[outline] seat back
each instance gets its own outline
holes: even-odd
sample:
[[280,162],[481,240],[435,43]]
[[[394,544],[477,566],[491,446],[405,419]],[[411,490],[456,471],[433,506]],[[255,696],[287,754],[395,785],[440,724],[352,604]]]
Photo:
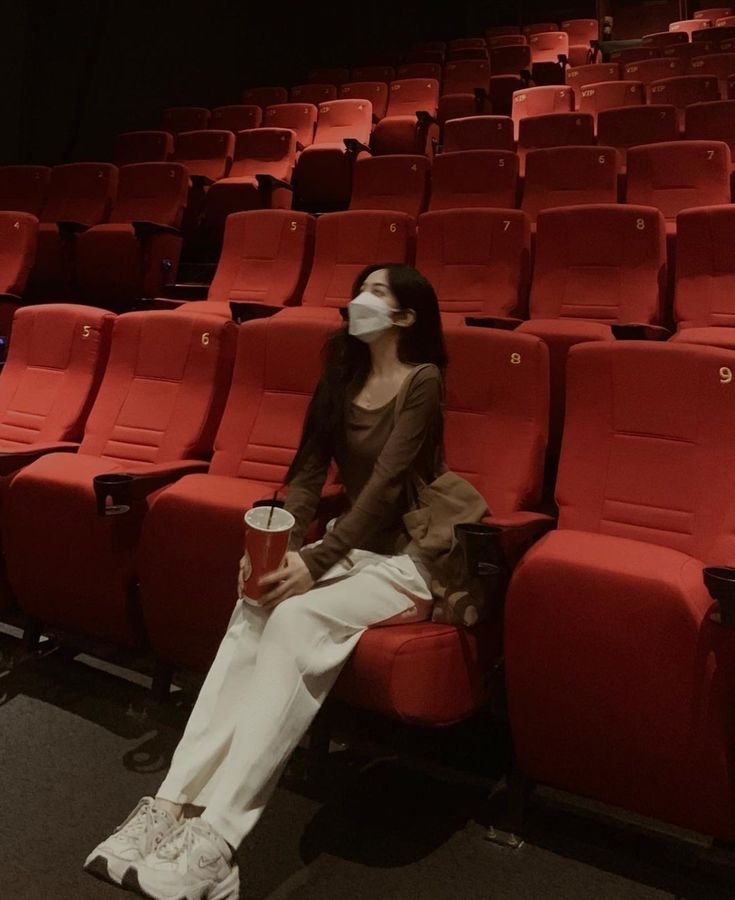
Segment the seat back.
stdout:
[[284,104],[288,102],[288,91],[285,87],[277,86],[262,86],[264,87],[248,88],[243,90],[242,98],[243,104],[253,104],[259,106],[264,110],[268,107],[279,104]]
[[317,106],[321,103],[337,99],[337,87],[333,84],[318,84],[314,83],[294,86],[290,91],[290,102],[295,103],[309,103]]
[[648,207],[605,204],[545,210],[538,215],[534,271],[530,300],[531,318],[579,318],[606,323],[659,323],[662,317],[666,264],[665,231],[663,219],[658,210]]
[[664,79],[649,83],[648,88],[649,102],[653,104],[673,105],[678,109],[680,126],[684,124],[684,109],[694,103],[719,100],[718,80],[715,76],[701,75],[688,75]]
[[186,132],[178,134],[172,160],[183,163],[191,176],[199,176],[213,180],[217,180],[226,176],[232,161],[234,151],[235,135],[231,132],[211,129]]
[[426,213],[419,217],[416,265],[436,289],[442,314],[509,316],[523,315],[529,278],[530,228],[527,217],[517,210],[477,209],[446,210]]
[[354,210],[376,209],[381,210],[399,210],[415,218],[426,208],[429,192],[430,161],[424,156],[405,154],[391,154],[383,156],[367,157],[357,160],[354,167],[351,199],[349,209]]
[[683,60],[672,57],[659,57],[661,58],[646,59],[625,63],[622,68],[623,72],[623,80],[641,81],[645,84],[663,79],[686,74],[686,65]]
[[47,166],[26,165],[0,166],[0,211],[9,210],[29,213],[37,217],[40,216],[46,197],[52,170]]
[[735,243],[735,207],[730,205],[683,210],[677,217],[677,251],[674,314],[679,326],[735,326],[735,254],[731,251]]
[[262,127],[241,131],[236,137],[233,163],[229,173],[229,177],[254,177],[259,174],[269,175],[290,182],[296,158],[296,136],[292,130],[285,128]]
[[314,144],[333,143],[341,144],[344,138],[352,138],[356,139],[364,144],[368,144],[372,128],[372,110],[370,102],[362,99],[343,99],[320,104],[318,108],[318,116]]
[[304,147],[309,146],[313,141],[318,113],[317,107],[312,104],[297,104],[286,103],[267,107],[265,111],[263,124],[270,128],[289,128],[294,131],[297,141]]
[[617,62],[623,65],[641,60],[646,60],[655,58],[659,58],[662,54],[662,50],[654,46],[640,46],[636,47],[628,47],[610,52],[608,61]]
[[579,109],[579,96],[575,93],[588,84],[597,84],[603,82],[616,81],[620,80],[620,65],[616,62],[611,63],[598,63],[569,67],[565,71],[565,83],[574,89],[577,106]]
[[484,49],[486,45],[484,37],[469,37],[467,38],[459,38],[448,41],[448,50],[480,49]]
[[173,152],[174,144],[173,135],[167,131],[137,131],[123,133],[115,136],[114,161],[117,166],[139,163],[166,161]]
[[716,53],[719,49],[719,45],[715,42],[687,42],[680,44],[676,44],[662,48],[661,53],[663,57],[681,59],[689,71],[690,62],[694,59],[712,53]]
[[495,49],[503,47],[527,45],[528,41],[526,35],[516,34],[500,35],[487,38],[487,43],[490,54]]
[[652,33],[644,35],[641,40],[641,46],[646,47],[653,47],[659,49],[671,46],[683,46],[689,42],[688,34],[685,32],[667,31],[663,32]]
[[376,65],[368,66],[356,67],[352,69],[351,80],[355,82],[380,82],[388,84],[396,78],[396,70],[391,65]]
[[433,210],[479,207],[515,208],[518,172],[518,158],[512,151],[494,150],[468,150],[441,154],[435,158],[432,173],[432,190],[429,208]]
[[10,211],[0,212],[0,294],[4,293],[19,296],[23,294],[36,255],[38,224],[37,218],[31,213]]
[[618,160],[614,148],[593,146],[573,146],[532,150],[527,155],[521,208],[535,221],[539,213],[544,209],[577,205],[615,203],[617,199]]
[[[727,517],[733,500],[731,462],[735,436],[732,398],[721,368],[731,366],[732,352],[706,347],[628,341],[590,344],[573,348],[569,353],[566,421],[556,490],[560,528],[605,534],[670,547],[705,562],[731,559],[735,548]],[[713,559],[715,548],[726,554]]]
[[627,108],[616,108],[601,110],[597,118],[597,134],[599,143],[616,148],[622,165],[626,163],[628,148],[639,145],[673,141],[678,138],[678,125],[676,108],[672,106],[646,106],[640,105]]
[[233,476],[281,487],[299,442],[305,414],[322,370],[322,348],[335,327],[335,322],[318,318],[274,316],[247,323],[240,328],[232,385],[215,441],[210,473],[214,475]]
[[728,144],[731,154],[735,159],[735,100],[722,100],[713,102],[697,103],[687,107],[685,121],[685,139],[690,140],[712,140],[723,141]]
[[414,258],[416,226],[413,218],[404,213],[372,210],[362,211],[351,211],[322,214],[317,220],[313,267],[302,300],[303,306],[342,307],[350,300],[353,280],[363,268],[373,263],[412,263]]
[[[693,31],[690,36],[693,42],[705,42],[714,41],[722,44],[735,39],[735,25],[726,26],[708,27]],[[726,49],[723,45],[723,50]]]
[[693,75],[711,75],[717,78],[721,98],[725,98],[727,94],[727,78],[735,72],[735,51],[726,53],[715,53],[692,58],[689,62],[689,73]]
[[581,88],[576,94],[579,111],[591,114],[597,121],[597,116],[602,110],[619,108],[625,106],[637,106],[645,103],[645,90],[642,82],[626,81],[609,81],[605,82],[589,84]]
[[339,93],[340,99],[358,99],[370,101],[373,116],[377,119],[381,119],[385,115],[388,101],[388,84],[384,82],[374,82],[365,81],[361,82],[349,82],[341,85]]
[[489,87],[490,70],[488,60],[464,60],[448,62],[444,68],[444,77],[442,95],[467,93],[472,94],[476,88],[487,91]]
[[350,80],[350,71],[346,68],[317,68],[309,71],[307,75],[307,81],[311,83],[322,84],[330,84],[338,86]]
[[259,127],[262,123],[263,113],[261,108],[255,104],[242,104],[238,105],[221,106],[213,109],[210,120],[210,127],[215,129],[229,131],[236,134],[240,131]]
[[633,147],[628,152],[627,185],[627,202],[660,208],[666,219],[673,220],[679,211],[690,207],[730,203],[730,181],[731,159],[729,147],[722,141],[673,141],[671,142]]
[[707,20],[697,19],[690,19],[671,22],[668,29],[672,32],[682,32],[690,36],[695,32],[709,27],[709,23]]
[[491,49],[490,54],[490,68],[493,75],[518,75],[521,71],[529,69],[531,65],[531,47],[527,45],[504,46]]
[[208,293],[208,301],[224,302],[235,301],[248,301],[280,306],[297,303],[303,290],[313,253],[314,219],[307,213],[289,210],[265,209],[230,214],[226,220],[222,250],[216,272]]
[[128,313],[115,319],[108,364],[97,396],[87,421],[79,452],[135,465],[164,463],[182,459],[206,458],[210,451],[230,383],[237,327],[233,322],[198,313],[153,311]]
[[539,499],[548,429],[549,407],[548,351],[543,341],[535,336],[490,329],[448,326],[445,330],[445,339],[450,362],[446,372],[445,415],[445,446],[447,462],[450,468],[473,483],[486,499],[493,514],[500,516],[522,509],[534,508]]
[[569,36],[563,31],[549,32],[537,33],[529,35],[529,44],[532,63],[556,62],[559,55],[569,55]]
[[202,107],[171,107],[164,109],[162,123],[163,130],[176,134],[204,129],[209,126],[210,110]]
[[51,174],[46,201],[39,218],[41,222],[73,221],[91,226],[106,220],[116,194],[118,175],[118,167],[105,163],[72,163],[53,167]]
[[553,32],[557,32],[559,27],[556,22],[542,22],[540,23],[533,23],[523,26],[522,33],[528,36],[536,34],[540,34]]
[[43,442],[78,441],[82,436],[85,420],[96,394],[107,361],[114,314],[92,307],[67,304],[50,304],[22,307],[16,311],[13,323],[13,334],[6,362],[0,374],[0,440],[5,451],[12,445],[20,447]]
[[124,223],[143,221],[176,227],[180,225],[187,199],[188,189],[188,173],[186,167],[180,164],[165,162],[153,162],[127,165],[120,168],[117,197],[109,218],[110,222]]
[[557,85],[546,85],[538,87],[529,88],[513,93],[512,118],[515,124],[517,138],[519,122],[526,117],[571,111],[574,107],[574,92],[572,87]]
[[583,45],[599,39],[599,24],[597,19],[574,19],[561,22],[560,27],[561,31],[566,32],[569,38],[569,45]]
[[592,114],[580,112],[566,112],[533,116],[520,120],[518,127],[518,149],[520,153],[537,148],[577,145],[591,145],[595,143],[595,124]]
[[511,118],[507,116],[495,115],[491,116],[474,116],[448,120],[444,126],[443,153],[466,150],[507,150],[511,152],[514,148],[513,123]]
[[440,63],[407,63],[400,66],[396,69],[396,74],[393,80],[418,79],[434,79],[441,83],[442,78],[443,68]]
[[437,113],[439,96],[439,80],[431,78],[408,78],[392,82],[390,86],[388,107],[386,117],[399,116],[414,116],[417,111],[425,111],[434,117]]
[[692,18],[708,20],[711,24],[716,24],[718,19],[730,16],[732,12],[732,8],[729,7],[725,8],[708,8],[699,10],[694,12]]

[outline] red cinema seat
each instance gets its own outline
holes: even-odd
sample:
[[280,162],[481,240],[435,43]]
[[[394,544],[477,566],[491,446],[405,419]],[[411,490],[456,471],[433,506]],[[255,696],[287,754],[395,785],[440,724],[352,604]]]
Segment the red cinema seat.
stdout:
[[727,78],[727,95],[728,99],[735,99],[735,74],[732,75]]
[[596,84],[604,82],[614,82],[620,80],[620,67],[618,63],[595,63],[565,68],[565,83],[575,91],[575,109],[579,109],[580,95],[581,89],[590,84]]
[[221,239],[228,215],[235,212],[256,209],[291,209],[292,195],[291,181],[296,159],[296,138],[292,130],[281,128],[263,127],[242,131],[236,136],[234,157],[229,176],[216,182],[207,193],[204,212],[204,222],[206,230],[217,243]]
[[595,204],[615,203],[617,198],[618,163],[614,148],[593,146],[571,146],[532,150],[527,155],[521,208],[534,224],[540,212],[548,208]]
[[292,87],[290,91],[290,103],[306,103],[318,106],[322,103],[337,99],[337,87],[333,84],[305,84]]
[[505,603],[505,652],[509,715],[518,768],[532,780],[731,842],[735,836],[735,807],[730,735],[735,727],[731,688],[735,671],[735,644],[731,633],[710,618],[717,609],[703,582],[702,566],[730,564],[734,552],[731,522],[733,479],[729,462],[735,438],[735,413],[728,378],[735,365],[734,352],[712,348],[626,342],[575,348],[569,357],[567,415],[556,493],[559,510],[558,529],[541,538],[515,570]]
[[673,32],[682,32],[687,34],[691,38],[692,34],[695,32],[709,27],[709,21],[698,19],[692,19],[690,20],[682,20],[669,23],[669,30]]
[[440,83],[442,79],[443,67],[440,63],[408,63],[397,67],[395,80],[401,81],[407,79],[434,79]]
[[117,190],[118,168],[108,163],[72,163],[54,167],[51,173],[46,201],[39,218],[37,254],[28,287],[28,293],[35,300],[68,300],[74,296],[74,238],[77,233],[107,220]]
[[45,203],[52,169],[45,166],[29,165],[19,165],[17,166],[0,166],[0,211],[11,211],[25,212],[39,217]]
[[688,140],[710,140],[723,141],[728,144],[731,154],[731,159],[735,160],[735,100],[722,100],[713,102],[697,103],[687,108],[686,113],[684,137]]
[[487,59],[448,62],[445,67],[442,93],[439,100],[438,119],[442,126],[447,120],[491,112],[488,106],[488,98],[490,71]]
[[735,239],[735,206],[725,205],[684,210],[677,217],[677,248],[674,314],[678,329],[671,341],[713,345],[735,350],[735,256],[732,251]]
[[466,150],[514,150],[513,123],[509,116],[495,115],[491,116],[474,116],[448,120],[445,124],[442,149],[444,153]]
[[591,114],[597,125],[597,119],[600,112],[609,109],[616,109],[627,106],[639,106],[645,104],[645,87],[642,82],[628,81],[610,81],[602,83],[589,84],[576,91],[579,111]]
[[637,47],[628,47],[610,52],[609,57],[609,62],[617,62],[622,66],[629,63],[661,57],[663,49],[653,46],[639,46]]
[[294,131],[299,151],[313,143],[318,114],[317,107],[312,104],[294,104],[286,103],[268,107],[264,112],[263,126],[271,128],[288,128]]
[[[445,335],[450,361],[446,374],[445,441],[447,465],[472,481],[484,496],[497,522],[531,521],[535,514],[523,512],[538,502],[546,434],[548,407],[548,355],[542,342],[525,335],[459,326],[446,328]],[[486,703],[491,695],[491,680],[487,677],[498,657],[500,624],[494,619],[470,629],[428,622],[366,630],[331,693],[337,700],[402,721],[425,726],[445,725],[465,719]]]
[[725,47],[724,44],[735,39],[735,26],[722,26],[703,28],[694,31],[691,35],[692,42],[708,42],[712,41],[721,44],[721,49],[724,51],[732,48]]
[[622,68],[623,72],[623,80],[629,80],[642,82],[647,85],[654,81],[686,74],[686,65],[683,60],[671,57],[661,57],[659,58],[638,60],[634,62],[625,63]]
[[693,75],[709,75],[717,78],[721,98],[725,99],[727,95],[727,78],[735,72],[735,52],[710,54],[691,59],[689,63],[689,72]]
[[340,99],[358,99],[370,102],[374,121],[380,120],[385,115],[388,101],[388,84],[384,82],[349,82],[341,85],[339,92]]
[[514,94],[526,87],[525,80],[518,75],[509,75],[491,75],[489,93],[490,106],[495,115],[511,116],[513,99]]
[[372,126],[372,110],[370,102],[362,99],[342,99],[320,104],[316,132],[313,143],[302,151],[295,168],[294,178],[295,205],[302,209],[317,211],[343,208],[348,205],[351,191],[353,167],[356,159],[369,152],[368,147]]
[[469,61],[481,61],[488,62],[488,51],[486,46],[462,49],[448,49],[446,56],[446,63],[452,62]]
[[725,27],[731,28],[735,27],[735,16],[730,15],[717,19],[714,24],[716,28]]
[[731,157],[728,145],[719,141],[674,141],[665,143],[645,145],[631,148],[628,153],[626,198],[628,203],[657,207],[664,215],[669,233],[674,234],[677,213],[686,208],[730,203],[730,185]]
[[259,127],[262,123],[263,113],[262,109],[254,104],[243,104],[217,107],[212,110],[209,127],[219,130],[230,131],[236,134],[240,131]]
[[396,73],[394,68],[389,65],[373,65],[369,66],[356,67],[352,69],[351,78],[352,81],[361,83],[366,82],[380,82],[388,84],[396,78]]
[[677,111],[679,128],[683,131],[686,108],[692,104],[715,100],[719,99],[718,81],[716,77],[704,75],[688,75],[664,79],[659,81],[651,82],[648,86],[649,103],[653,104],[673,105]]
[[558,25],[554,22],[542,22],[540,23],[534,23],[523,26],[522,33],[527,36],[556,32],[558,31]]
[[307,81],[311,83],[322,84],[330,84],[338,86],[350,80],[350,71],[346,68],[322,68],[310,70],[307,75]]
[[687,42],[662,48],[662,56],[666,58],[677,58],[683,61],[686,66],[688,71],[692,60],[719,51],[719,43],[713,42]]
[[188,174],[184,165],[159,162],[128,165],[120,168],[117,197],[107,223],[99,224],[80,234],[76,237],[75,260],[76,276],[83,298],[94,305],[107,306],[121,310],[128,309],[143,297],[156,297],[168,283],[175,282],[182,242],[180,230],[188,192]]
[[687,33],[683,31],[667,31],[648,34],[644,35],[641,40],[641,46],[646,47],[654,47],[660,50],[667,47],[674,46],[682,46],[689,43],[689,37]]
[[[529,35],[529,44],[532,64],[543,63],[556,63],[560,55],[569,56],[569,39],[567,34],[562,31],[549,32],[535,33]],[[575,63],[583,62],[579,60]]]
[[397,154],[375,157],[366,157],[357,161],[354,168],[352,192],[349,209],[354,210],[376,209],[381,210],[399,210],[415,218],[426,209],[429,195],[429,183],[431,164],[427,157],[407,154]]
[[629,148],[639,145],[673,141],[678,138],[678,122],[676,110],[673,106],[652,106],[636,105],[625,108],[614,108],[601,110],[597,117],[597,136],[599,144],[616,147],[619,157],[621,172],[625,170]]
[[270,106],[284,104],[288,102],[288,91],[285,87],[277,86],[262,86],[264,87],[249,88],[243,89],[242,100],[243,104],[252,104],[260,106],[264,110]]
[[[665,224],[659,211],[649,207],[608,204],[549,209],[538,214],[534,270],[529,306],[530,318],[519,325],[520,331],[540,336],[549,344],[551,379],[551,406],[550,447],[554,454],[558,451],[564,412],[566,356],[569,348],[577,343],[614,340],[612,324],[661,326],[666,278]],[[664,331],[655,326],[652,331]]]
[[436,79],[412,78],[392,82],[390,86],[388,107],[385,117],[376,125],[372,140],[372,148],[375,155],[398,153],[416,153],[431,156],[433,151],[432,146],[432,139],[438,139],[439,133],[436,121],[439,98],[439,83]]
[[190,301],[158,299],[159,305],[231,318],[230,301],[277,308],[298,303],[302,294],[311,263],[314,239],[314,220],[309,214],[297,211],[266,209],[232,213],[226,220],[222,249],[216,272],[205,300],[189,294]]
[[527,45],[528,41],[526,36],[521,34],[514,34],[510,35],[499,35],[488,38],[487,43],[490,53],[495,49],[503,47],[518,46]]
[[518,169],[518,158],[512,151],[494,150],[469,150],[440,154],[435,158],[432,170],[432,187],[429,207],[431,211],[446,209],[481,207],[513,209],[516,204]]
[[597,19],[574,19],[561,22],[561,30],[567,34],[569,47],[568,52],[569,63],[573,66],[586,64],[591,56],[591,41],[599,41],[599,24]]
[[173,153],[174,145],[174,137],[169,131],[136,131],[123,133],[115,136],[114,161],[117,166],[148,162],[160,162],[168,160]]
[[0,215],[0,335],[3,339],[6,347],[12,329],[13,317],[24,293],[36,254],[38,235],[38,221],[33,214],[25,212],[3,211]]
[[525,158],[528,151],[549,147],[594,145],[595,141],[595,125],[593,116],[587,113],[577,112],[567,112],[533,116],[521,120],[519,124],[518,149],[519,163],[521,175],[525,172]]
[[[169,665],[204,672],[212,662],[236,599],[237,569],[243,546],[243,514],[257,500],[269,497],[281,486],[300,438],[305,413],[320,374],[322,348],[337,323],[316,319],[284,319],[280,316],[244,324],[240,329],[232,386],[216,438],[209,472],[186,476],[156,496],[146,520],[137,559],[143,615],[153,651]],[[207,533],[207,554],[193,552],[202,533]],[[171,601],[175,597],[176,614],[171,622]]]
[[235,137],[231,131],[209,129],[178,133],[176,140],[175,151],[171,160],[185,165],[191,178],[204,185],[208,185],[226,176],[231,165],[234,151]]
[[511,75],[518,76],[522,71],[531,69],[531,49],[528,44],[497,47],[490,50],[490,69],[493,76],[500,75]]
[[[32,622],[125,646],[141,646],[145,641],[134,592],[133,554],[151,493],[184,474],[204,470],[229,386],[236,330],[235,324],[196,314],[173,315],[160,311],[127,314],[115,320],[109,361],[77,454],[49,453],[17,473],[6,493],[3,538],[8,577],[21,609]],[[130,473],[137,477],[126,504],[131,508],[125,515],[99,515],[92,478],[105,473]],[[74,527],[58,527],[61,522],[74,522]],[[80,565],[80,547],[85,557]]]
[[198,131],[209,127],[210,115],[210,110],[202,107],[170,107],[163,110],[162,129],[176,135],[182,132]]
[[463,324],[465,316],[519,316],[525,313],[530,272],[530,229],[527,217],[519,211],[478,208],[446,210],[426,213],[419,217],[416,259],[416,266],[429,280],[436,290],[444,324]]
[[515,128],[515,138],[518,139],[520,121],[530,116],[537,116],[572,111],[574,107],[574,91],[571,87],[565,86],[544,85],[537,87],[523,89],[513,94],[512,111],[512,117]]
[[716,24],[718,19],[730,16],[732,13],[732,8],[708,8],[696,11],[692,14],[694,19],[702,19],[707,20],[711,23]]

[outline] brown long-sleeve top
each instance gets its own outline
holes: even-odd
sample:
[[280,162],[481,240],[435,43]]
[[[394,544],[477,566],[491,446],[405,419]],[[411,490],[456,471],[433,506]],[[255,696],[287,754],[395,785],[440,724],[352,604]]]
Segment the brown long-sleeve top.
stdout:
[[[439,369],[431,364],[411,374],[397,418],[395,414],[396,398],[379,408],[368,410],[358,406],[348,396],[345,417],[344,451],[339,454],[339,470],[349,507],[317,546],[304,548],[299,551],[314,581],[353,549],[363,549],[386,554],[401,553],[409,541],[401,520],[408,507],[407,488],[409,471],[428,481],[432,480],[440,449],[441,431],[436,424],[441,421],[442,379]],[[331,460],[308,458],[289,485],[285,505],[297,520],[291,538],[290,549],[299,550],[305,533],[315,515]]]

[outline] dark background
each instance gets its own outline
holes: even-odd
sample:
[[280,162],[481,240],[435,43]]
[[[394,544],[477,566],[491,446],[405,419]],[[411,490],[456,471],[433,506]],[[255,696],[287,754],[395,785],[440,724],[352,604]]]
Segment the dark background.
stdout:
[[27,162],[54,164],[66,161],[110,158],[113,134],[129,129],[156,128],[165,105],[216,105],[239,102],[241,88],[247,84],[294,84],[305,80],[307,69],[318,64],[354,66],[368,61],[380,50],[405,47],[418,40],[443,39],[479,34],[485,25],[544,19],[553,11],[556,17],[595,15],[595,3],[571,0],[525,0],[522,6],[510,0],[406,3],[377,0],[330,2],[303,0],[298,3],[238,0],[66,0],[62,2],[0,2],[3,7],[4,58],[6,77],[0,79],[0,100],[4,124],[0,137],[0,163]]

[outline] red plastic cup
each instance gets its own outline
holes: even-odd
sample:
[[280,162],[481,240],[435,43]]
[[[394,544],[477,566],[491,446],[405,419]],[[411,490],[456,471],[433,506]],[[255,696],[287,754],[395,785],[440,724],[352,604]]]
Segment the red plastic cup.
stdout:
[[257,600],[267,591],[258,584],[261,577],[275,570],[280,566],[287,551],[290,534],[295,522],[293,515],[279,506],[256,506],[247,511],[244,516],[245,528],[245,575],[243,596],[246,602],[256,601],[251,605],[258,605]]

